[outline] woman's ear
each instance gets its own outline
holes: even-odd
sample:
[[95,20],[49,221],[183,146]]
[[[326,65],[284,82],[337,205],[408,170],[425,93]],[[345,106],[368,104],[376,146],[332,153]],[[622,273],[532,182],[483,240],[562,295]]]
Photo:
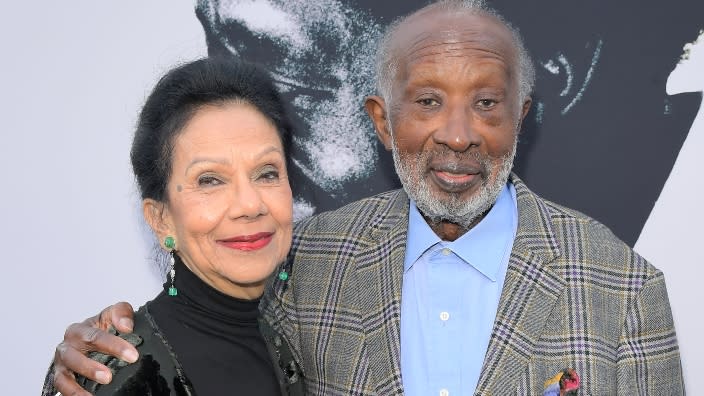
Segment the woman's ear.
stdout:
[[143,214],[147,223],[155,234],[160,244],[163,245],[163,242],[166,236],[174,236],[174,230],[169,218],[168,209],[165,203],[148,198],[143,200]]

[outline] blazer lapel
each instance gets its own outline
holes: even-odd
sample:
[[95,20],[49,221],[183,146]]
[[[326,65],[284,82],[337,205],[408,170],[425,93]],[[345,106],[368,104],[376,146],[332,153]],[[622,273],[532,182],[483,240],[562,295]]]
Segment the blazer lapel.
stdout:
[[519,221],[517,234],[514,243],[491,337],[476,392],[483,395],[500,395],[515,394],[518,385],[516,381],[525,371],[536,344],[542,333],[546,321],[565,285],[565,281],[546,265],[560,254],[558,245],[553,233],[548,209],[543,201],[528,190],[521,180],[513,174],[511,179],[516,189]]
[[365,245],[359,249],[356,255],[356,270],[358,282],[358,302],[362,316],[362,323],[365,334],[365,347],[371,384],[379,395],[403,394],[401,382],[400,355],[400,335],[401,291],[408,222],[409,200],[404,191],[400,190],[379,210],[380,214],[371,228]]

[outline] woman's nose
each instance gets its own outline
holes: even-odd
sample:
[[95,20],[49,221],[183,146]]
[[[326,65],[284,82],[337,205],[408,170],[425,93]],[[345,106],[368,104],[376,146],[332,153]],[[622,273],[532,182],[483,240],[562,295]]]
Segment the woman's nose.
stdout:
[[268,213],[268,208],[261,196],[262,192],[249,180],[243,181],[233,186],[234,191],[232,201],[230,205],[230,217],[234,219],[243,217],[250,218],[255,218]]

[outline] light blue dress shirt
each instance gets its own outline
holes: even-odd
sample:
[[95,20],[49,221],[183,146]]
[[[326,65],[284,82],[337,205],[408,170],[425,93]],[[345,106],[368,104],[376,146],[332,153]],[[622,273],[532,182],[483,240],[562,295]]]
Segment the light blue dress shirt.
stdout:
[[433,232],[411,201],[402,290],[401,317],[401,367],[404,392],[406,396],[421,396],[436,395],[443,396],[472,395],[476,387],[489,341],[517,228],[517,211],[515,189],[510,182],[502,191],[494,206],[482,220],[468,232],[453,242],[443,241]]

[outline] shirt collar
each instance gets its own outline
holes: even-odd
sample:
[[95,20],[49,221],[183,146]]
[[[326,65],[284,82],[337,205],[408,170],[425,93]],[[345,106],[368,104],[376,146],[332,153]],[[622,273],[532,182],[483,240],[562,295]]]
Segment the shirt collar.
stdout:
[[512,248],[517,226],[517,213],[515,189],[509,182],[502,190],[494,205],[483,219],[469,231],[453,242],[442,241],[432,230],[418,210],[414,201],[410,201],[408,233],[404,266],[404,271],[410,269],[413,265],[425,252],[436,244],[450,249],[463,260],[471,265],[489,279],[495,282],[507,249]]

